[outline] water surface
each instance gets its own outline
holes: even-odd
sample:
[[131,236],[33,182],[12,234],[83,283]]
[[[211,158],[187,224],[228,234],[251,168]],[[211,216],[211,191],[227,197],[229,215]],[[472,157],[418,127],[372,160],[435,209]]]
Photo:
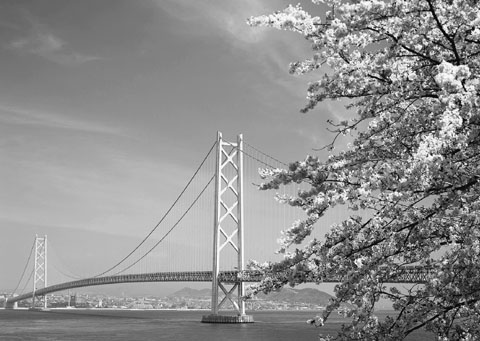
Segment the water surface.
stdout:
[[[255,323],[251,324],[212,324],[200,323],[201,317],[209,312],[201,311],[144,310],[74,309],[54,309],[49,311],[7,310],[0,309],[0,341],[53,341],[126,340],[130,341],[165,340],[259,340],[266,341],[309,340],[317,340],[320,333],[333,333],[338,330],[343,322],[341,316],[335,317],[322,328],[316,328],[305,323],[307,319],[315,316],[316,312],[300,311],[256,311],[248,314],[254,315]],[[410,341],[427,341],[435,339],[432,334],[421,331],[406,339]]]

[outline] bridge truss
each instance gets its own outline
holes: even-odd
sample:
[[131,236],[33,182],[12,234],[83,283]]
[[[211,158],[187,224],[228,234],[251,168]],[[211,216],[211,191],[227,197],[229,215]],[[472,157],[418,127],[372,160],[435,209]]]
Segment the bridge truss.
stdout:
[[[160,282],[212,282],[214,277],[214,272],[210,271],[193,271],[191,272],[161,272],[151,273],[129,274],[89,278],[53,285],[40,289],[35,292],[35,296],[44,296],[50,293],[76,288],[103,285],[123,283]],[[403,266],[392,272],[391,276],[384,283],[425,283],[432,279],[435,272],[435,268],[428,268],[417,266]],[[263,273],[256,271],[246,271],[220,271],[217,276],[219,281],[233,285],[248,282],[259,282],[266,277]],[[9,298],[7,302],[7,307],[12,307],[15,302],[27,299],[32,298],[33,292]],[[343,280],[341,277],[331,277],[323,279],[322,283],[337,283]],[[305,283],[313,283],[314,281],[307,278]],[[284,274],[276,274],[279,278],[283,278]]]

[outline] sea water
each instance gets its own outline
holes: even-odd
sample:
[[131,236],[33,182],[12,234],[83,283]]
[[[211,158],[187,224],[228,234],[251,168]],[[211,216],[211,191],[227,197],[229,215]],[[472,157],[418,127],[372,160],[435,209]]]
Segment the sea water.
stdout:
[[[260,311],[248,312],[254,317],[255,323],[251,324],[209,324],[200,322],[202,315],[210,313],[208,311],[168,310],[124,310],[102,309],[52,309],[48,311],[31,311],[23,309],[11,310],[0,309],[0,341],[48,341],[121,340],[136,341],[149,340],[209,340],[213,341],[228,340],[260,340],[264,341],[301,340],[318,340],[318,334],[335,333],[345,321],[342,317],[333,316],[324,327],[317,328],[306,323],[308,319],[314,317],[318,312],[306,311]],[[424,341],[435,340],[433,335],[424,331],[419,331],[405,339],[411,341]]]

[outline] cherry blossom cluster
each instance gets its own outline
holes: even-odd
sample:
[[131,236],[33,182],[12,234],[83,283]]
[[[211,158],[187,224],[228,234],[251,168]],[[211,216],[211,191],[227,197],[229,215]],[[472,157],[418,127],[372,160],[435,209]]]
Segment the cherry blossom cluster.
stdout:
[[[305,185],[296,197],[278,197],[279,201],[302,209],[308,216],[282,232],[279,242],[284,259],[277,263],[252,263],[252,267],[265,273],[268,280],[253,286],[251,293],[274,290],[286,284],[295,285],[311,280],[319,283],[334,276],[345,279],[335,288],[335,298],[321,315],[310,320],[313,325],[322,326],[334,310],[340,309],[352,320],[339,334],[339,339],[401,339],[420,328],[425,328],[435,333],[440,340],[473,340],[480,331],[480,197],[480,2],[473,0],[413,0],[391,1],[369,0],[317,0],[312,2],[329,9],[313,17],[299,5],[268,15],[249,18],[248,24],[297,32],[311,43],[312,57],[291,63],[290,72],[295,74],[318,73],[318,79],[309,84],[304,112],[312,111],[324,101],[346,99],[351,119],[331,124],[334,129],[333,141],[345,134],[353,134],[354,140],[348,150],[333,154],[325,161],[309,155],[304,161],[292,163],[288,169],[265,170],[260,174],[265,180],[260,189],[267,190],[294,183]],[[406,265],[415,265],[430,270],[431,281],[404,290],[388,289],[386,284],[393,280],[397,270]],[[326,211],[340,204],[351,210],[351,214],[332,226],[322,239],[310,237]],[[398,314],[381,322],[375,317],[375,307],[380,298],[390,299]]]

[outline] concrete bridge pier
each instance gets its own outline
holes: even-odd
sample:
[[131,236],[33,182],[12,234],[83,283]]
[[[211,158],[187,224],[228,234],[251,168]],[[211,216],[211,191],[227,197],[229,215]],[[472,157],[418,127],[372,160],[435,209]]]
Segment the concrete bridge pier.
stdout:
[[225,315],[211,314],[209,315],[204,315],[202,318],[201,322],[204,323],[225,323],[229,324],[236,323],[253,323],[254,321],[253,316],[249,315],[243,315],[231,316]]
[[7,301],[5,303],[5,309],[17,309],[18,307],[18,303],[17,301],[13,302],[9,302],[7,297]]

